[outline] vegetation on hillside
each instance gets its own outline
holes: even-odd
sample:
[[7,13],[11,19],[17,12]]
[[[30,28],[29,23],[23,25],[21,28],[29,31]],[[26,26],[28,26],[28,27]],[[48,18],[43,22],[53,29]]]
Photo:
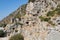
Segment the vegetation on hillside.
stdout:
[[[13,17],[20,18],[22,15],[23,17],[26,13],[26,8],[27,4],[25,4],[20,7],[15,11],[6,17],[2,20],[1,19],[0,24],[4,23],[5,21],[6,24],[10,23],[11,18],[15,18]],[[21,11],[20,9],[21,7]]]
[[20,12],[18,12],[15,17],[16,18],[21,18],[21,16]]
[[15,17],[16,18],[20,18],[26,14],[26,8],[27,4],[25,4],[20,7],[22,8],[17,8],[22,10],[19,11],[18,12]]
[[55,24],[51,21],[49,21],[47,22],[53,26],[55,26]]
[[53,16],[57,15],[58,16],[59,15],[60,17],[60,5],[58,5],[56,9],[52,11],[49,11],[46,15],[46,17],[40,16],[38,17],[42,20],[41,21],[49,22],[48,23],[54,26],[55,24],[50,20]]
[[50,17],[46,17],[40,16],[38,17],[42,20],[40,21],[43,21],[47,22],[53,26],[54,26],[56,25],[52,22]]
[[7,24],[3,23],[5,24],[0,24],[0,27],[6,27]]
[[55,14],[54,11],[49,11],[47,14],[47,16],[52,16],[52,18]]
[[34,2],[36,0],[30,0],[27,2]]
[[27,4],[25,4],[21,6],[21,14],[24,16],[26,13],[26,8]]
[[51,18],[48,18],[41,16],[38,17],[42,20],[40,21],[44,21],[48,22]]
[[15,35],[9,38],[11,39],[8,40],[24,40],[24,37],[20,34],[16,34],[18,35]]
[[49,16],[52,17],[56,14],[56,15],[60,15],[60,5],[58,5],[56,9],[52,11],[49,11],[47,14],[48,18]]
[[0,37],[5,37],[7,33],[2,30],[0,30]]

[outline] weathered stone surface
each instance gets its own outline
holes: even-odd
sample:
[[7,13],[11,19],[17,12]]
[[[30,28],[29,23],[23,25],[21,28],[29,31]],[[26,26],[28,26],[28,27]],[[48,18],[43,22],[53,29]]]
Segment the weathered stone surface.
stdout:
[[[11,22],[13,22],[12,24],[7,24],[6,28],[5,29],[7,32],[10,32],[10,36],[17,34],[17,33],[21,33],[24,36],[24,40],[60,40],[59,36],[60,37],[60,16],[57,16],[57,15],[53,17],[51,17],[51,20],[50,21],[48,20],[47,22],[46,19],[45,19],[45,21],[41,21],[41,19],[38,17],[42,15],[45,18],[45,17],[48,18],[48,16],[46,16],[47,12],[51,11],[57,8],[57,6],[59,4],[60,1],[59,2],[57,0],[35,0],[34,2],[30,2],[27,4],[27,6],[26,6],[26,14],[24,16],[20,17],[21,19],[20,21],[19,18],[15,18],[15,19],[13,18],[14,20],[11,19]],[[52,23],[55,23],[56,25],[53,24],[52,26],[50,23],[52,22]],[[18,30],[18,32],[15,32],[15,30]],[[20,12],[21,15],[21,12]],[[52,8],[54,8],[52,9]],[[54,20],[54,19],[56,19]],[[14,21],[14,22],[13,21]],[[57,22],[58,21],[58,22]],[[50,22],[50,23],[49,23]],[[9,33],[8,34],[9,34]]]

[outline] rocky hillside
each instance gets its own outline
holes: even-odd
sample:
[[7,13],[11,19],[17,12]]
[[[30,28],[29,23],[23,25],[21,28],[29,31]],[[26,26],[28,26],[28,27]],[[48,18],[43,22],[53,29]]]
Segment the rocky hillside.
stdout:
[[[57,33],[60,33],[60,0],[29,0],[29,2],[27,4],[23,5],[20,7],[14,12],[5,18],[0,22],[0,23],[4,24],[3,23],[7,24],[6,27],[7,32],[9,29],[10,34],[12,35],[16,33],[15,31],[18,30],[18,33],[20,33],[24,36],[24,40],[52,40],[56,40],[53,38],[53,39],[50,37],[56,37],[54,35],[55,34],[53,33],[58,34],[56,38],[56,39],[57,40],[57,38],[58,37],[58,39],[58,40],[60,40],[60,38],[58,36],[59,36],[60,34]],[[53,36],[49,36],[49,35],[53,35]],[[49,38],[50,38],[51,39],[49,39]]]
[[[54,0],[55,3],[52,2],[52,1],[51,2],[49,1],[48,0],[46,1],[46,0],[42,0],[42,1],[41,0],[30,0],[28,1],[28,4],[25,4],[23,5],[13,12],[6,17],[0,21],[0,24],[6,23],[7,24],[7,23],[10,23],[10,19],[15,17],[16,15],[19,14],[19,12],[23,12],[24,11],[24,13],[26,13],[26,7],[29,4],[32,8],[31,9],[34,8],[33,11],[37,8],[38,11],[40,9],[41,10],[42,9],[42,10],[45,9],[45,11],[48,11],[45,9],[45,7],[48,7],[49,8],[48,6],[50,5],[50,6],[52,6],[51,9],[53,9],[53,6],[56,7],[57,1],[59,2],[59,0]],[[44,3],[40,3],[38,1],[40,1]],[[32,5],[36,5],[32,7]],[[44,7],[43,5],[45,5]],[[21,15],[22,13],[20,13]],[[45,4],[44,4],[45,1]],[[36,8],[33,7],[36,7]],[[35,3],[33,4],[33,3]],[[37,4],[39,4],[37,5]],[[42,9],[42,8],[44,8]],[[44,2],[43,2],[44,1]],[[33,2],[33,3],[32,2]],[[56,3],[56,4],[55,4]],[[31,4],[31,5],[30,4]],[[42,6],[43,6],[43,7]],[[38,8],[37,8],[38,7]],[[40,7],[40,8],[39,8]],[[42,7],[42,8],[41,8]],[[30,9],[29,10],[30,10]]]
[[[21,14],[23,16],[25,14],[26,10],[25,11],[26,7],[27,4],[25,4],[23,5],[13,12],[6,17],[0,21],[0,24],[5,24],[3,23],[7,24],[10,23],[10,20],[15,17],[17,16],[15,15],[19,16]],[[21,12],[21,13],[20,14],[20,12]]]

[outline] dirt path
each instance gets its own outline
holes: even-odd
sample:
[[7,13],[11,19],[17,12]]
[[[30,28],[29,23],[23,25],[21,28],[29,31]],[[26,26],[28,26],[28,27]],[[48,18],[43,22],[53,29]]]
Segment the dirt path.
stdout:
[[5,38],[0,38],[0,40],[8,40],[10,38],[7,37],[3,37]]

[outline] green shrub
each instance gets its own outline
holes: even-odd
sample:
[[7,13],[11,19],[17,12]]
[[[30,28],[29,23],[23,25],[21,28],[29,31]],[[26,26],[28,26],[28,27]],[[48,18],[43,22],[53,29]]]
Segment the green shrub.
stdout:
[[44,17],[40,16],[39,17],[41,20],[42,22],[44,19]]
[[7,33],[2,30],[0,30],[0,37],[5,37]]
[[47,14],[47,16],[54,16],[56,14],[54,12],[56,11],[49,11]]
[[55,26],[55,24],[51,21],[47,22],[53,26]]
[[55,14],[60,15],[60,7],[58,8],[57,8],[54,10],[58,12]]
[[47,16],[52,16],[52,18],[55,14],[60,15],[60,6],[58,6],[55,10],[51,11],[50,10],[47,14]]
[[56,9],[54,10],[54,14],[56,12],[57,15],[60,15],[60,5],[58,5]]
[[0,27],[4,27],[8,24],[0,24]]
[[47,22],[52,18],[47,18],[40,16],[39,19],[40,17],[41,21],[46,21]]
[[20,34],[16,34],[18,35],[15,35],[9,38],[11,39],[8,40],[24,40],[24,37]]
[[44,21],[48,22],[51,18],[44,18]]
[[60,15],[60,9],[57,14],[58,15]]

